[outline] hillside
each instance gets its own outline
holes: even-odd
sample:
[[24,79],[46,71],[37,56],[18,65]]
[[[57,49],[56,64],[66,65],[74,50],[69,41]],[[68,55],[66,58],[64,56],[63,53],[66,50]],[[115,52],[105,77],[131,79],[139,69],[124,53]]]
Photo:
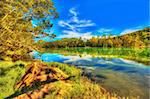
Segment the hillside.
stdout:
[[[148,47],[149,44],[149,40],[150,40],[150,28],[146,28],[142,30],[139,30],[139,31],[133,32],[134,33],[124,34],[124,35],[118,37],[122,39],[127,39],[125,41],[129,42],[132,38],[135,42],[143,43],[144,45]],[[117,38],[117,37],[116,37]],[[129,41],[128,41],[129,40]],[[130,43],[129,43],[130,44]]]
[[81,39],[83,38],[63,38],[63,39],[52,42],[47,42],[39,41],[38,43],[40,46],[43,45],[42,47],[45,48],[52,48],[52,47],[56,48],[73,47],[95,47],[112,48],[121,48],[119,47],[124,48],[124,47],[127,48],[148,48],[149,44],[150,36],[150,31],[149,33],[150,28],[145,28],[145,29],[134,32],[129,34],[125,34],[120,36],[116,36],[114,37],[110,36],[106,37],[107,36],[101,37],[91,37],[93,38],[86,40]]

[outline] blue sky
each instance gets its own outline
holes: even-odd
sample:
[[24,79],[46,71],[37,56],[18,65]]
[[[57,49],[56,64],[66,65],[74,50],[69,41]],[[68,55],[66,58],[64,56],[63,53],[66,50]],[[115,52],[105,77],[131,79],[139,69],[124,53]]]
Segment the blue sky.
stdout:
[[149,0],[53,0],[54,3],[57,10],[59,14],[59,18],[58,19],[54,21],[54,26],[52,30],[51,31],[57,35],[57,38],[63,38],[68,37],[66,38],[77,37],[82,37],[89,38],[93,36],[112,35],[119,35],[132,32],[132,31],[136,31],[145,27],[149,26],[149,18],[148,20],[149,12]]

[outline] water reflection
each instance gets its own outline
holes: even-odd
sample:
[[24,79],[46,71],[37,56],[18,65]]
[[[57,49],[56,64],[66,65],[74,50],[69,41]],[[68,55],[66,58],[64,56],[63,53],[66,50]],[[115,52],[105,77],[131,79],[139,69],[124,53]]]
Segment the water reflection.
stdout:
[[118,93],[120,95],[125,96],[129,95],[130,96],[140,96],[140,99],[148,99],[148,95],[149,85],[148,80],[150,76],[149,74],[150,69],[149,67],[144,65],[145,64],[140,64],[136,62],[119,58],[112,58],[94,57],[90,56],[92,55],[87,55],[83,57],[79,56],[81,55],[73,56],[66,56],[58,54],[55,54],[45,53],[41,55],[39,53],[35,53],[34,56],[36,59],[40,59],[47,62],[57,62],[66,63],[72,65],[78,66],[78,67],[83,69],[83,75],[88,77],[92,80],[100,84],[110,91]]

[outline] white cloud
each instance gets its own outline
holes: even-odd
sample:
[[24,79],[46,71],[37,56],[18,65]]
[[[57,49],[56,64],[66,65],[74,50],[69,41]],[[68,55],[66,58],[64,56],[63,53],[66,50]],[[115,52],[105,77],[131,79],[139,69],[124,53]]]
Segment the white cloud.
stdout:
[[79,28],[84,27],[82,28],[89,27],[97,25],[91,21],[93,20],[87,20],[83,19],[85,20],[80,20],[77,15],[78,15],[75,8],[71,8],[69,11],[72,16],[69,20],[61,20],[58,22],[59,26],[64,27],[68,27],[66,28],[71,27],[71,30],[74,26],[74,28],[78,28],[81,27]]
[[135,27],[123,30],[120,34],[122,35],[127,34],[141,30],[145,27],[143,26],[138,26],[136,27]]
[[90,27],[97,25],[93,22],[91,21],[93,20],[85,20],[87,19],[82,20],[78,18],[79,13],[77,12],[75,8],[71,8],[70,10],[69,8],[69,13],[71,14],[71,18],[67,20],[60,20],[58,23],[59,26],[64,28],[63,33],[61,36],[58,37],[65,38],[69,38],[74,37],[78,38],[79,37],[83,37],[88,36],[85,38],[91,38],[92,32],[84,32],[84,29]]
[[139,27],[139,29],[135,28],[137,29],[127,29],[123,30],[120,34],[122,35],[127,34],[141,30]]
[[83,39],[89,39],[93,37],[92,32],[86,32],[84,33],[76,32],[68,30],[64,30],[63,32],[64,34],[57,37],[60,38],[80,38],[81,37]]
[[81,28],[86,27],[90,27],[95,25],[95,23],[91,23],[89,22],[88,24],[88,20],[87,22],[82,24],[77,25],[73,25],[77,28]]
[[75,16],[79,15],[78,14],[75,8],[71,8],[70,10],[69,8],[69,12]]
[[108,32],[112,32],[114,30],[112,29],[104,28],[100,28],[98,31],[98,32],[103,33]]
[[67,29],[69,29],[73,31],[76,31],[76,27],[64,21],[59,21],[58,25],[59,23],[59,26],[63,27]]

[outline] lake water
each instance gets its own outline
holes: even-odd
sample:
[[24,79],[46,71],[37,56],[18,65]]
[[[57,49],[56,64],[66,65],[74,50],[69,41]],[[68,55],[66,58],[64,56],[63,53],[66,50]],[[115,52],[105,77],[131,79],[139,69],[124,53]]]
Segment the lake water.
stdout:
[[143,64],[138,63],[133,61],[127,60],[120,58],[109,58],[97,57],[93,57],[90,55],[83,55],[83,57],[79,56],[81,55],[71,56],[65,56],[60,54],[56,54],[46,53],[40,55],[37,51],[36,53],[35,51],[34,56],[37,60],[38,59],[42,60],[46,62],[59,62],[68,64],[76,66],[82,69],[84,73],[82,74],[88,77],[95,82],[96,82],[102,86],[106,89],[114,93],[114,92],[120,95],[121,96],[139,96],[139,99],[149,99],[149,91],[150,85],[149,87],[150,71],[150,67]]

